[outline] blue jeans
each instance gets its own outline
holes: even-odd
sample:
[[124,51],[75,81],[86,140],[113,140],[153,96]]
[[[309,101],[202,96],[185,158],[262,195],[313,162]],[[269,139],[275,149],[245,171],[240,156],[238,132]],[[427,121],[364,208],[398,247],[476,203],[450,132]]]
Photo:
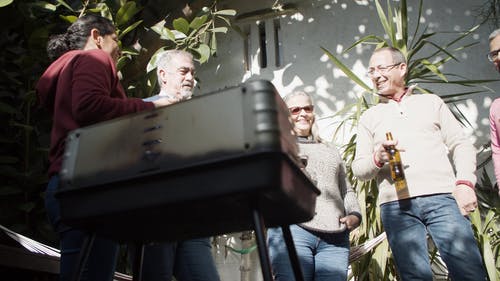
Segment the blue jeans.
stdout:
[[[46,192],[45,199],[45,205],[49,219],[55,230],[59,233],[61,257],[60,260],[60,280],[71,280],[76,270],[76,266],[78,262],[80,251],[85,238],[89,236],[87,233],[65,225],[60,222],[61,216],[59,201],[54,197],[59,185],[59,176],[52,176],[49,181]],[[115,270],[116,261],[119,247],[117,243],[113,241],[99,237],[96,237],[89,255],[87,262],[80,280],[112,280]]]
[[174,243],[162,243],[147,245],[144,250],[143,267],[143,276],[142,280],[147,281],[171,281],[173,275],[180,281],[219,281],[220,279],[211,251],[210,238],[198,238],[196,239],[187,240]]
[[417,280],[424,280],[433,281],[427,242],[427,234],[430,235],[448,269],[451,279],[455,281],[478,281],[487,280],[481,257],[470,223],[460,212],[455,199],[449,194],[438,194],[407,199],[381,204],[381,217],[396,264],[402,281]]
[[[291,225],[290,228],[293,239],[305,281],[347,281],[348,260],[350,247],[349,240],[349,234],[347,231],[340,233],[327,233],[313,232],[305,229],[297,225]],[[268,239],[269,253],[275,281],[291,281],[295,280],[288,253],[281,228],[269,228],[267,232]]]

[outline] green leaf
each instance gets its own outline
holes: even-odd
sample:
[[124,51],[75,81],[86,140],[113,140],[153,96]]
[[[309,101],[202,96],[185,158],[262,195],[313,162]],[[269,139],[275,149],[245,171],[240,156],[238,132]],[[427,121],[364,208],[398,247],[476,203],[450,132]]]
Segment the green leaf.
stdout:
[[408,45],[408,20],[407,1],[405,0],[401,0],[401,5],[400,3],[401,10],[400,14],[401,22],[401,32],[402,40],[404,41],[405,51],[405,56],[406,54]]
[[52,4],[45,1],[39,1],[32,4],[33,6],[38,7],[44,10],[50,11],[51,12],[55,12],[57,8],[57,6]]
[[66,8],[72,12],[76,12],[71,8],[72,7],[65,2],[66,1],[61,0],[57,0],[58,3]]
[[[378,0],[375,1],[378,15],[381,23],[385,31],[385,32],[389,37],[392,43],[393,41],[394,43],[394,36],[392,28],[392,24],[391,24],[386,16],[384,11]],[[388,9],[390,12],[390,5],[388,2]]]
[[178,18],[173,21],[173,25],[174,29],[186,35],[189,33],[189,25],[188,21],[184,18]]
[[448,82],[448,80],[441,72],[436,65],[432,63],[427,60],[422,60],[422,64],[433,73],[435,74],[443,80],[443,81]]
[[489,280],[497,280],[497,271],[495,267],[495,260],[494,255],[491,248],[490,239],[488,235],[484,235],[480,234],[479,240],[482,247],[481,250],[483,258],[487,273],[489,277]]
[[25,212],[29,212],[35,208],[36,204],[33,202],[29,202],[22,204],[17,207],[17,209],[21,210]]
[[[388,242],[389,241],[385,240],[377,246],[373,254],[374,263],[380,268],[382,269],[386,268],[389,252],[389,247]],[[373,280],[381,280],[384,278],[376,278]]]
[[171,40],[169,41],[175,42],[176,39],[174,33],[169,29],[165,27],[164,26],[164,21],[162,21],[151,27],[151,29],[155,32],[160,35],[160,39],[167,40]]
[[122,56],[118,59],[117,65],[117,69],[118,71],[122,69],[123,69],[123,68],[130,60],[131,59],[127,56],[124,55]]
[[14,127],[18,127],[24,129],[26,131],[33,131],[34,129],[34,127],[32,125],[20,123],[18,122],[13,122],[12,125]]
[[0,0],[0,8],[10,5],[13,1],[14,0]]
[[211,32],[218,33],[227,33],[228,29],[227,27],[217,27],[209,30],[213,31]]
[[119,38],[121,41],[121,38],[131,31],[133,30],[143,22],[143,20],[140,20],[136,22],[129,26],[119,34]]
[[418,53],[419,50],[427,44],[428,44],[428,41],[426,39],[431,37],[435,35],[437,33],[425,33],[415,41],[415,45],[408,51],[408,58],[407,56],[408,61],[410,61],[414,54]]
[[66,16],[60,15],[59,17],[64,20],[70,23],[73,23],[79,18],[73,15],[70,15]]
[[19,162],[19,159],[17,157],[9,156],[0,156],[0,164],[14,164]]
[[220,10],[213,13],[215,15],[219,15],[234,16],[236,15],[236,11],[232,9],[226,9],[224,10]]
[[459,41],[468,36],[475,31],[480,27],[480,25],[476,25],[467,31],[463,33],[458,37],[454,40],[453,40],[446,45],[446,47],[450,46]]
[[346,66],[338,59],[326,49],[322,47],[321,48],[323,51],[337,67],[345,73],[349,78],[355,82],[360,86],[366,90],[371,92],[373,90],[367,85],[358,77]]
[[18,110],[9,104],[5,103],[0,101],[0,113],[14,114],[17,113]]
[[149,61],[147,66],[146,69],[147,73],[151,72],[152,70],[156,69],[157,65],[156,59],[157,61],[157,56],[161,53],[167,48],[165,47],[161,47],[155,52]]
[[205,44],[200,44],[198,48],[193,48],[193,50],[197,52],[200,56],[199,61],[200,64],[202,64],[209,60],[211,50],[209,46]]
[[230,20],[225,17],[219,16],[215,16],[218,18],[222,20],[227,24],[225,25],[232,27],[237,27],[232,25],[231,24]]
[[[198,29],[205,23],[206,23],[207,19],[208,19],[207,15],[204,15],[200,17],[195,17],[191,22],[189,25],[189,28],[197,30]],[[186,34],[188,33],[186,32],[185,32]]]
[[121,26],[125,24],[131,20],[141,9],[137,7],[136,3],[133,1],[128,1],[122,6],[120,8],[116,14],[115,17],[117,26]]
[[[456,103],[458,97],[462,97],[479,93],[486,92],[484,91],[466,91],[468,92],[463,92],[451,94],[445,95],[440,95],[441,98],[447,102],[447,100],[451,100],[452,98]],[[464,100],[466,99],[461,99]]]
[[139,55],[139,51],[132,47],[125,47],[121,49],[121,53],[125,55],[130,55],[134,56]]
[[377,36],[373,35],[368,35],[358,40],[344,51],[342,52],[345,53],[346,53],[352,49],[356,46],[363,43],[366,44],[374,44],[385,43],[385,40]]
[[458,58],[457,60],[453,55],[454,54],[452,54],[444,48],[443,48],[440,46],[432,42],[428,42],[428,43],[436,48],[440,51],[444,53],[449,57],[447,58],[450,58],[458,62]]
[[113,14],[109,7],[106,3],[97,3],[97,5],[93,8],[86,10],[95,13],[100,13],[101,16],[106,18],[114,22],[113,18]]
[[[420,0],[419,7],[418,15],[417,17],[415,30],[412,37],[415,39],[417,38],[418,31],[420,26],[420,20],[422,16],[423,6],[423,0]],[[414,44],[412,42],[414,41],[410,42],[406,45],[410,46],[410,49],[413,49]],[[418,42],[417,40],[416,42]]]
[[212,36],[210,42],[211,55],[215,55],[217,51],[217,41],[215,33],[212,33]]
[[12,195],[19,194],[23,192],[20,188],[12,186],[4,186],[0,187],[0,196]]

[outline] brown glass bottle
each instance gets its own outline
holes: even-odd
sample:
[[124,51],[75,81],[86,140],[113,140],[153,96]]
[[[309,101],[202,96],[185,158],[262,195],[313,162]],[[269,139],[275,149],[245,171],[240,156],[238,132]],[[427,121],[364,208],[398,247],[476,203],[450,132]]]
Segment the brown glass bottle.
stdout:
[[[393,145],[385,147],[385,150],[389,153],[390,157],[389,166],[390,166],[391,176],[395,183],[396,191],[401,191],[407,189],[407,185],[404,172],[403,166],[402,164],[399,150]],[[393,140],[391,132],[387,132],[386,135],[387,140]]]

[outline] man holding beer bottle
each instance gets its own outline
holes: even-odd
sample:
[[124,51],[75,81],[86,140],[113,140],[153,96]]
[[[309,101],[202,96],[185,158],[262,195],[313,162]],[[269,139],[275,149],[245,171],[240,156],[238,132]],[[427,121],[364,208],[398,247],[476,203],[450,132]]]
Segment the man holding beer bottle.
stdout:
[[[381,217],[401,280],[433,280],[427,244],[427,234],[431,237],[446,265],[452,280],[464,280],[473,281],[486,280],[482,259],[474,237],[470,223],[466,216],[475,210],[477,203],[474,187],[476,180],[475,172],[476,166],[475,149],[464,133],[459,123],[439,96],[431,94],[412,94],[413,87],[407,87],[405,81],[407,66],[405,57],[398,49],[388,47],[375,50],[369,62],[368,74],[380,97],[380,102],[363,113],[358,124],[356,154],[352,167],[355,176],[361,180],[377,179]],[[401,178],[391,177],[390,161],[396,147],[400,153],[400,161],[405,182],[401,183]],[[448,152],[452,155],[453,163],[448,159]]]

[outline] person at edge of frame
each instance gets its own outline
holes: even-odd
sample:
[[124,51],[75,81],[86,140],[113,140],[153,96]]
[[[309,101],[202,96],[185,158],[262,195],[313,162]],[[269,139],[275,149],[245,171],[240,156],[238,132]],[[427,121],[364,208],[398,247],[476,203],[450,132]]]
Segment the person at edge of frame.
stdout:
[[[494,172],[497,184],[498,193],[500,197],[500,190],[499,186],[500,178],[500,98],[496,98],[490,106],[489,114],[490,124],[490,134],[491,142],[492,158],[494,166]],[[494,64],[496,70],[500,73],[500,59],[499,55],[500,51],[500,29],[496,29],[490,34],[489,39],[489,47],[490,49],[487,55],[488,60]]]

